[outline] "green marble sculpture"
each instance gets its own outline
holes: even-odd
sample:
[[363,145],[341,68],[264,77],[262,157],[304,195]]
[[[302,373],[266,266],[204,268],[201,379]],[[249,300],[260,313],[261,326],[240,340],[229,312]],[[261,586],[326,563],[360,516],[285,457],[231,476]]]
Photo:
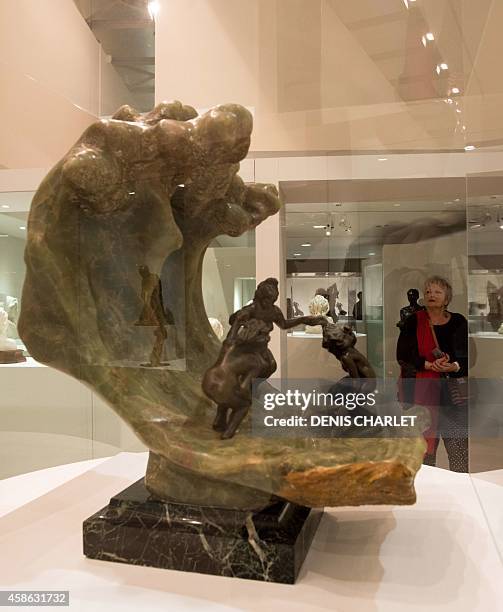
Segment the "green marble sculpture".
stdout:
[[[151,450],[145,484],[157,498],[240,508],[258,508],[275,495],[312,507],[374,503],[406,504],[415,502],[413,480],[423,458],[423,438],[371,439],[264,439],[251,436],[248,419],[234,438],[224,441],[212,428],[216,407],[201,391],[202,374],[215,362],[221,346],[208,321],[202,297],[202,262],[210,240],[222,234],[239,236],[279,210],[280,203],[275,186],[260,184],[245,185],[237,173],[250,145],[253,118],[245,108],[234,104],[221,105],[198,117],[194,108],[175,102],[161,104],[144,116],[125,105],[111,119],[95,122],[45,178],[34,197],[29,217],[26,256],[27,271],[18,330],[33,358],[79,379],[106,400]],[[152,327],[136,325],[144,306],[141,297],[141,265],[161,278],[178,337],[178,367],[142,367],[142,363],[156,341]]]

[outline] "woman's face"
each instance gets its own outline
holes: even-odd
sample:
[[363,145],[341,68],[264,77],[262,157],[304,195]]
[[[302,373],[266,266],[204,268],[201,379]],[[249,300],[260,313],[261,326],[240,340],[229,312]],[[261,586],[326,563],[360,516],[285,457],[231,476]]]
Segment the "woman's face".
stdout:
[[426,306],[431,308],[435,308],[442,307],[447,305],[446,293],[445,289],[436,283],[431,283],[425,287],[424,296],[424,301]]

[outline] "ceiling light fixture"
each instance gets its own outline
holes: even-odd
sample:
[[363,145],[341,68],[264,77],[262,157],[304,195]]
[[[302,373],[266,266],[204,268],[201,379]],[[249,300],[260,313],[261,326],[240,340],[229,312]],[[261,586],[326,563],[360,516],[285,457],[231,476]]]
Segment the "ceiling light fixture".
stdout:
[[294,253],[293,256],[301,256],[301,253]]
[[299,246],[303,247],[310,247],[311,245],[311,243],[304,243]]
[[148,4],[148,11],[152,20],[155,20],[160,11],[160,4],[158,0],[151,0]]
[[460,89],[458,87],[454,87],[451,89],[451,93],[454,94],[458,94],[460,93]]
[[26,226],[19,226],[19,229],[22,230],[26,230]]
[[434,34],[431,32],[429,32],[425,34],[425,36],[428,41],[433,41],[434,39]]
[[0,238],[10,237],[9,236],[8,234],[0,234]]
[[378,158],[378,161],[386,161],[389,159],[385,157],[381,157],[383,158]]
[[465,151],[470,151],[475,150],[476,147],[473,145],[466,145],[464,148]]
[[331,232],[330,230],[326,230],[325,235],[328,236],[326,237],[331,236]]
[[369,252],[368,255],[371,256],[375,256],[375,252]]
[[328,226],[324,225],[312,225],[313,229],[324,229]]
[[3,204],[1,207],[4,209],[9,209],[10,207],[9,205]]
[[443,62],[439,64],[439,66],[441,70],[446,71],[444,70],[448,70],[448,64]]

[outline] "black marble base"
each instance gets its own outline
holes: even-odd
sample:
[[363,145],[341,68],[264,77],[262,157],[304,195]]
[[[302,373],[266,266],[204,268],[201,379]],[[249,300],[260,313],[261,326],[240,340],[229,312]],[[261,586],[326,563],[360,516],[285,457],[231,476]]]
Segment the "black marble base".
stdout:
[[311,509],[283,501],[277,502],[258,512],[205,507],[153,500],[141,479],[111,499],[110,504],[84,521],[83,529],[84,553],[89,558],[178,570],[291,584],[296,580],[323,513],[323,509]]

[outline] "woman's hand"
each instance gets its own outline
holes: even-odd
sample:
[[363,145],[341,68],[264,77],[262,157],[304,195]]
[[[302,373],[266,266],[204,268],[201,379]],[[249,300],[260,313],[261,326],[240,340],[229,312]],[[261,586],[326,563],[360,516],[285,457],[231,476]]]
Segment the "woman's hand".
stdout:
[[432,370],[440,373],[444,373],[457,372],[460,367],[455,363],[450,363],[449,358],[447,354],[442,357],[434,361],[431,365]]

